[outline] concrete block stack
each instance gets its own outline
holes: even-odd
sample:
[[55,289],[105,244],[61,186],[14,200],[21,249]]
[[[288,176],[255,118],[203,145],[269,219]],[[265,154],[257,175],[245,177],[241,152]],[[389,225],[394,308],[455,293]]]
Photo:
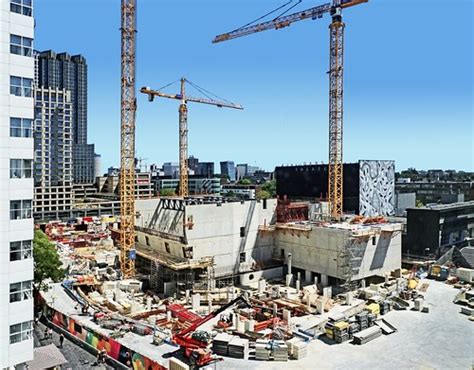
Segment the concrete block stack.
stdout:
[[255,359],[257,360],[264,361],[268,361],[270,358],[270,351],[271,353],[268,342],[269,341],[260,339],[256,341],[255,350]]
[[247,360],[249,356],[249,343],[248,339],[244,339],[234,336],[231,340],[228,345],[228,356],[231,357],[236,358],[243,359]]
[[293,345],[292,355],[295,360],[299,360],[307,356],[307,344],[303,342],[298,342]]
[[173,357],[174,358],[170,358],[169,363],[169,370],[189,370],[190,368],[188,365],[178,359]]
[[273,344],[273,350],[272,354],[275,361],[288,361],[288,347],[284,341],[274,341]]
[[227,356],[228,354],[228,346],[230,342],[233,338],[233,336],[226,333],[219,333],[214,337],[212,346],[212,350],[215,354],[223,356]]

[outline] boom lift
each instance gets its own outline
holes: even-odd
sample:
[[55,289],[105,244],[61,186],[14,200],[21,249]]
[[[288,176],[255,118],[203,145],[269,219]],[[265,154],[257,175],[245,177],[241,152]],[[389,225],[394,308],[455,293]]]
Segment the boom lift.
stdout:
[[141,87],[140,92],[148,95],[149,101],[153,101],[155,96],[163,98],[179,100],[181,102],[179,108],[179,170],[180,174],[179,189],[179,196],[186,197],[189,195],[188,184],[188,138],[187,115],[188,111],[187,107],[187,103],[190,102],[212,105],[222,108],[222,107],[242,110],[244,108],[240,105],[229,102],[203,98],[193,97],[185,94],[185,83],[188,83],[200,91],[207,95],[206,91],[183,77],[180,81],[181,85],[180,93],[176,94],[170,94],[166,93],[146,87]]
[[178,345],[184,350],[184,354],[189,360],[192,365],[203,366],[218,360],[218,359],[212,356],[212,352],[207,347],[209,346],[210,338],[209,333],[195,330],[207,322],[233,306],[239,304],[249,307],[252,307],[243,296],[240,296],[235,299],[215,310],[200,320],[197,321],[187,328],[173,335],[173,342]]
[[[344,24],[342,20],[342,9],[365,3],[369,0],[337,0],[296,13],[284,15],[287,11],[299,4],[301,0],[299,1],[273,20],[255,24],[256,21],[250,23],[233,31],[216,36],[212,43],[225,41],[271,29],[276,30],[287,27],[295,22],[307,19],[317,20],[327,13],[331,15],[332,21],[329,27],[330,31],[330,68],[329,72],[330,80],[329,105],[329,164],[328,187],[329,199],[331,214],[334,218],[340,218],[343,213],[343,58]],[[267,14],[267,16],[291,3],[291,1]]]

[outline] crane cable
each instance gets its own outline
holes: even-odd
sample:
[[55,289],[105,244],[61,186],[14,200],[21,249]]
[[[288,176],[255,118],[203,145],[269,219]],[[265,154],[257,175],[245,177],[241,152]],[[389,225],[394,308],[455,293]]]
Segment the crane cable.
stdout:
[[234,103],[219,96],[197,85],[191,81],[190,81],[187,79],[185,79],[186,81],[187,82],[197,90],[210,99],[213,100],[216,98],[221,100],[232,105],[236,105]]
[[[293,0],[291,0],[286,3],[275,9],[256,19],[234,30],[229,32],[230,33],[238,31],[255,23],[278,11],[278,10],[282,9],[293,2]],[[275,20],[276,19],[282,15],[279,15]],[[299,0],[300,3],[303,0]],[[294,6],[290,8],[290,9],[294,7],[295,5]],[[286,10],[284,13],[281,14],[285,14]],[[296,5],[299,4],[298,2]]]

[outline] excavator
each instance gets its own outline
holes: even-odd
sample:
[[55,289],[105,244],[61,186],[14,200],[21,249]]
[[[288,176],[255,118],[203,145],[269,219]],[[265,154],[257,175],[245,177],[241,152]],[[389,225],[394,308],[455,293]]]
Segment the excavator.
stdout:
[[179,332],[173,335],[173,342],[180,346],[189,362],[192,368],[201,367],[220,360],[222,360],[213,356],[211,351],[208,347],[212,338],[209,333],[205,331],[197,331],[199,327],[228,309],[236,305],[244,306],[250,308],[251,306],[242,295],[215,310],[206,316]]

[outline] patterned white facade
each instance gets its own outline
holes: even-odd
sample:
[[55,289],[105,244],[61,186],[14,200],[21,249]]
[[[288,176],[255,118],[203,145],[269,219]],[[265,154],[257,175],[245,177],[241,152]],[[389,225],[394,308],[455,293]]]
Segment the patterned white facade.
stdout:
[[359,160],[359,205],[360,215],[372,217],[375,216],[392,216],[395,212],[395,162],[391,160]]
[[34,20],[32,14],[32,0],[0,0],[0,369],[23,368],[23,362],[33,360],[33,339],[31,334],[33,315],[33,301],[31,291],[31,282],[33,278],[33,261],[31,249],[34,227],[32,215],[33,186],[32,169],[33,152],[32,123],[34,117],[33,94],[34,64],[33,53]]

